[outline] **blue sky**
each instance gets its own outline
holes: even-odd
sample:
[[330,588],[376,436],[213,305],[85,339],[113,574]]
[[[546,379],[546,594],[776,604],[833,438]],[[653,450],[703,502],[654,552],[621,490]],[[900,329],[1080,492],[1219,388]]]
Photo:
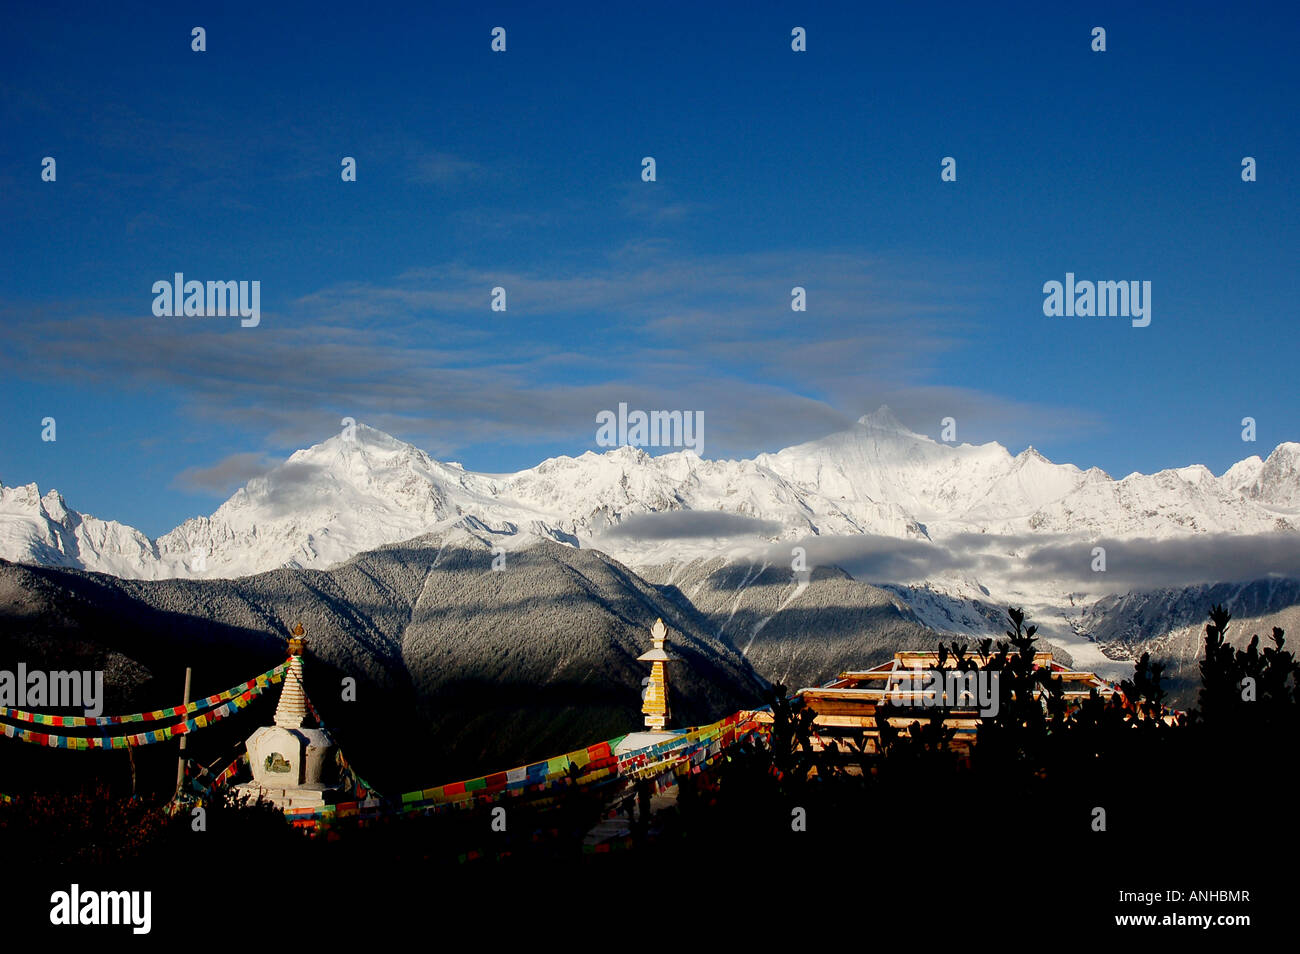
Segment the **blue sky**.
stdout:
[[[331,436],[347,414],[478,470],[507,471],[594,447],[596,412],[626,400],[632,407],[703,410],[706,456],[746,456],[824,435],[887,401],[908,425],[938,438],[941,417],[955,417],[960,441],[994,440],[1119,475],[1200,461],[1215,469],[1300,436],[1294,376],[1297,353],[1297,13],[1285,4],[1071,5],[654,4],[411,6],[406,14],[355,6],[188,5],[182,10],[50,4],[8,10],[0,50],[0,323],[0,481],[59,488],[73,507],[160,534],[192,514],[207,513],[268,460]],[[262,324],[242,329],[235,318],[155,318],[151,285],[179,271],[196,280],[260,280]],[[1070,271],[1083,279],[1152,281],[1152,321],[1044,317],[1042,285]],[[791,286],[808,288],[808,312],[790,311]],[[790,51],[791,27],[807,28],[808,52]],[[941,157],[957,158],[957,182],[940,182]],[[1257,158],[1258,182],[1241,182],[1241,157]],[[341,157],[357,158],[357,182],[340,181]],[[42,417],[57,418],[58,442],[40,441]],[[1258,443],[1242,443],[1240,420],[1258,420]],[[490,51],[491,28],[507,28],[507,52]],[[641,157],[656,157],[657,182],[641,182]],[[488,309],[495,285],[507,288],[508,311]],[[191,27],[207,29],[207,52],[190,50]],[[1091,52],[1092,27],[1107,28],[1107,52]],[[45,155],[57,158],[57,182],[40,181]]]

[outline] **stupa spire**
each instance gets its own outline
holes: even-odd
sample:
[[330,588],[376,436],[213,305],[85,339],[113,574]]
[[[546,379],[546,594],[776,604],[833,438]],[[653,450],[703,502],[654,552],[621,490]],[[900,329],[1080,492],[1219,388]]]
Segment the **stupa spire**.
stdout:
[[279,727],[288,729],[301,728],[308,712],[303,681],[303,672],[304,630],[301,623],[296,623],[292,631],[292,637],[289,641],[289,667],[285,675],[284,682],[274,718],[274,724]]
[[648,730],[663,730],[667,725],[670,715],[666,663],[678,658],[664,649],[667,632],[663,619],[658,618],[651,629],[652,649],[638,657],[638,660],[651,662],[651,672],[644,696],[642,710],[645,715],[645,723]]

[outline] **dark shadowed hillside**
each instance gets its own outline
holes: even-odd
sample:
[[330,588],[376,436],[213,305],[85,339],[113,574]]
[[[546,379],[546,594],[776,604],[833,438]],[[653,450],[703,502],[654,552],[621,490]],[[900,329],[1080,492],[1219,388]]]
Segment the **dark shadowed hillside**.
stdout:
[[[195,668],[195,695],[211,693],[263,670],[283,659],[287,627],[300,620],[309,634],[308,690],[360,773],[385,791],[435,784],[555,754],[638,728],[641,680],[649,670],[635,658],[649,647],[648,629],[658,615],[670,626],[670,646],[683,660],[673,665],[675,724],[707,722],[756,701],[758,679],[734,645],[715,635],[699,616],[599,552],[543,542],[507,556],[503,570],[494,573],[489,548],[470,538],[442,547],[439,538],[427,537],[369,552],[329,571],[279,570],[235,580],[129,581],[94,573],[0,563],[0,667],[107,668],[112,688],[106,712],[176,704],[186,664]],[[269,716],[269,703],[194,737],[199,758],[216,759]],[[358,702],[341,702],[341,679],[357,679]]]

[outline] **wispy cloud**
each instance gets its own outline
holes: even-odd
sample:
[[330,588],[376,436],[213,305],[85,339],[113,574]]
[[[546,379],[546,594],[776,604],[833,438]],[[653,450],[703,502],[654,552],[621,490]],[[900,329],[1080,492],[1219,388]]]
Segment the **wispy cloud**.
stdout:
[[[872,535],[809,537],[799,541],[811,566],[834,565],[866,582],[902,582],[932,579],[950,572],[970,573],[978,578],[1028,584],[1048,581],[1090,593],[1121,593],[1138,590],[1209,583],[1243,582],[1272,577],[1300,578],[1300,549],[1293,533],[1248,535],[1199,535],[1173,539],[1089,540],[1077,537],[968,534],[944,540],[942,544]],[[789,561],[791,543],[772,546],[770,559]],[[1105,549],[1106,570],[1094,572],[1094,547]]]
[[[284,301],[264,289],[262,325],[250,330],[223,319],[159,319],[149,313],[147,296],[133,314],[94,314],[67,304],[13,316],[9,347],[0,359],[14,374],[77,378],[105,388],[168,389],[191,414],[245,430],[262,446],[299,446],[334,431],[343,413],[420,443],[437,455],[478,443],[563,441],[578,451],[593,441],[595,413],[625,400],[630,406],[704,411],[709,422],[708,456],[745,456],[824,435],[887,401],[916,429],[934,433],[942,416],[952,415],[993,428],[1012,423],[1043,435],[1081,417],[934,382],[933,357],[961,345],[969,308],[961,277],[929,265],[908,267],[850,252],[797,251],[751,255],[683,255],[662,242],[622,247],[583,267],[493,270],[457,261],[404,272],[385,282],[342,282]],[[809,289],[809,311],[791,312],[790,288],[798,283]],[[507,288],[508,312],[490,311],[491,288]],[[198,471],[184,478],[196,487],[210,477]]]
[[263,475],[274,467],[278,461],[268,455],[257,452],[242,452],[229,455],[212,465],[187,467],[174,477],[172,485],[178,489],[222,495],[226,495],[252,478]]
[[433,152],[413,157],[409,178],[411,182],[448,186],[453,185],[483,174],[485,169],[480,163],[443,152]]
[[621,195],[618,201],[619,208],[630,218],[653,225],[681,223],[691,216],[706,211],[701,205],[676,198],[676,191],[668,183],[635,181],[621,187]]

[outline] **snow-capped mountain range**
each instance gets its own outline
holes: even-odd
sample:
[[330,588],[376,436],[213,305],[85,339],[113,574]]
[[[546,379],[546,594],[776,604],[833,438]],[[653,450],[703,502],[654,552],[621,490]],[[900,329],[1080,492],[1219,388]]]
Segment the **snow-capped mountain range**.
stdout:
[[[325,568],[384,544],[455,529],[510,547],[538,537],[601,549],[634,567],[751,551],[757,546],[812,537],[874,535],[941,545],[958,534],[1014,536],[1065,534],[1088,538],[1163,538],[1200,533],[1295,532],[1300,525],[1300,443],[1282,443],[1265,459],[1248,457],[1217,477],[1201,465],[1114,479],[1102,471],[1052,463],[1031,447],[1015,456],[998,443],[950,445],[910,432],[884,407],[842,432],[749,460],[704,460],[689,450],[653,457],[633,447],[551,459],[514,474],[475,473],[434,459],[418,448],[364,425],[296,453],[266,475],[252,480],[209,516],[192,518],[154,541],[127,525],[78,513],[53,489],[42,495],[35,484],[0,488],[0,557],[19,562],[81,568],[135,579],[237,577],[280,567]],[[733,516],[731,523],[701,519],[697,531],[680,522],[655,526],[673,512]]]
[[[760,615],[748,643],[776,612],[808,613],[808,573],[791,557],[801,549],[809,570],[828,565],[892,592],[899,613],[932,629],[965,637],[1000,635],[1006,605],[1023,606],[1050,641],[1068,650],[1076,664],[1115,678],[1127,672],[1140,645],[1093,638],[1100,601],[1134,585],[1114,586],[1106,573],[1084,573],[1097,541],[1188,540],[1210,534],[1293,534],[1300,549],[1300,443],[1280,443],[1267,458],[1249,457],[1218,476],[1198,465],[1115,479],[1100,470],[1051,463],[1031,447],[1014,456],[998,443],[950,445],[910,431],[884,407],[842,432],[749,460],[704,460],[689,450],[653,457],[633,447],[552,459],[513,474],[473,473],[363,424],[297,453],[262,477],[253,479],[209,516],[192,518],[154,541],[129,526],[76,512],[54,489],[42,495],[35,484],[0,488],[0,556],[11,561],[98,571],[128,579],[235,578],[283,567],[326,569],[379,547],[434,533],[446,546],[460,540],[512,550],[546,540],[603,551],[647,577],[679,587],[688,600],[726,585],[711,597],[720,627],[767,602],[768,592],[747,593],[751,581],[772,581],[771,571],[787,572],[780,598]],[[1073,571],[1044,573],[1045,553],[1065,543]],[[718,558],[742,572],[717,575]],[[878,562],[890,550],[905,554],[903,561]]]

